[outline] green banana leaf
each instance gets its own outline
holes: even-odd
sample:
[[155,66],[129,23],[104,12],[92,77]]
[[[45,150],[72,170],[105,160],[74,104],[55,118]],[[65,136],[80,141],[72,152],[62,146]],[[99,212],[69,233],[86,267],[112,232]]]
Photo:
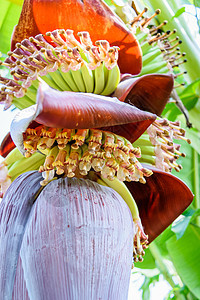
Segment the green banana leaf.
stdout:
[[10,49],[10,40],[13,30],[14,26],[18,23],[19,16],[20,16],[22,1],[18,0],[14,1],[1,0],[0,3],[0,50],[2,54],[6,54]]
[[[199,195],[196,194],[196,190],[200,184],[199,178],[197,178],[196,173],[198,173],[198,170],[200,170],[200,158],[198,152],[199,154],[200,148],[194,147],[198,149],[198,151],[196,154],[196,150],[190,145],[183,141],[179,141],[177,142],[181,144],[181,151],[185,153],[186,153],[186,157],[181,157],[178,159],[178,163],[182,165],[183,169],[177,174],[177,172],[173,171],[172,173],[177,176],[185,182],[190,188],[198,199]],[[199,141],[197,136],[197,145],[198,145],[200,141]],[[192,140],[192,144],[196,142]],[[196,155],[198,159],[196,160]]]
[[181,238],[177,240],[175,235],[167,241],[166,245],[173,263],[178,273],[182,280],[188,287],[197,298],[200,299],[200,261],[199,257],[200,245],[200,228],[192,224],[190,224],[184,234]]
[[135,267],[139,268],[140,269],[155,269],[156,267],[155,260],[151,253],[149,248],[147,249],[146,249],[144,258],[143,262],[140,262],[134,263]]

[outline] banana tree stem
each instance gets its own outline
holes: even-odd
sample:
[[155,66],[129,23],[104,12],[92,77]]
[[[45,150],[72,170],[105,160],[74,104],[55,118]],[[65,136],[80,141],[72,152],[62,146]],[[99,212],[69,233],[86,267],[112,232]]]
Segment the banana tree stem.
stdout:
[[[193,204],[194,203],[195,210],[196,209],[200,208],[200,190],[199,186],[200,182],[199,177],[200,179],[199,164],[199,157],[198,153],[194,148],[193,151],[193,156],[194,174],[194,194],[195,196]],[[200,219],[199,216],[196,220],[197,225],[200,226]]]

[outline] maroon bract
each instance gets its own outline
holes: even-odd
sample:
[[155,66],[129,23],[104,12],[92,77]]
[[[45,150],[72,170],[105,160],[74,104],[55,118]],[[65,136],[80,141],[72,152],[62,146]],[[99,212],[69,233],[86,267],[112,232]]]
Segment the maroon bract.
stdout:
[[119,100],[133,105],[143,110],[151,112],[156,114],[160,116],[170,96],[171,92],[173,88],[173,75],[153,74],[145,75],[141,77],[134,77],[130,78],[129,74],[125,74],[127,79],[121,81],[114,93],[113,96],[118,98]]
[[139,210],[142,223],[144,227],[144,231],[148,234],[149,242],[153,241],[156,237],[176,219],[191,203],[193,199],[193,195],[190,190],[183,181],[171,174],[157,169],[148,165],[148,169],[153,170],[153,175],[148,178],[146,184],[142,185],[136,182],[126,182],[126,184],[133,196],[136,201]]
[[57,128],[82,129],[98,128],[104,130],[110,131],[123,136],[133,142],[139,137],[156,118],[156,115],[142,111],[132,106],[121,102],[117,99],[92,94],[68,92],[60,92],[53,89],[42,83],[38,91],[37,101],[37,105],[29,107],[18,114],[11,125],[11,134],[15,143],[20,149],[23,139],[22,134],[30,124],[33,121],[46,126]]

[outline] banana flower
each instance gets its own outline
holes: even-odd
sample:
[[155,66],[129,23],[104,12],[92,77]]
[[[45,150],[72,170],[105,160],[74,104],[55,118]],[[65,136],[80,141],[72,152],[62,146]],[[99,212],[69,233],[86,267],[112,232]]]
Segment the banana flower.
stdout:
[[[140,148],[132,146],[150,126],[158,126],[155,115],[160,115],[168,99],[173,86],[173,79],[171,75],[147,75],[140,78],[133,78],[141,71],[142,63],[140,46],[134,36],[104,2],[98,0],[70,1],[25,0],[19,22],[15,29],[12,39],[12,50],[3,65],[10,67],[13,80],[0,77],[0,81],[4,86],[0,95],[2,103],[9,106],[12,102],[21,109],[12,122],[11,131],[1,146],[1,155],[7,154],[13,145],[12,140],[28,161],[37,154],[47,156],[43,162],[32,171],[20,174],[10,186],[4,196],[0,208],[0,241],[1,245],[0,258],[0,294],[2,299],[127,299],[132,258],[142,260],[145,248],[191,203],[193,196],[190,190],[181,180],[169,173],[139,162]],[[5,173],[6,158],[0,173],[0,183],[8,177]],[[104,71],[104,88],[100,84],[102,77]],[[119,71],[128,74],[120,79]],[[13,161],[8,170],[8,175],[14,164]],[[117,65],[119,47],[119,69]],[[97,41],[94,47],[91,40]],[[80,42],[75,38],[78,33]],[[42,36],[48,31],[47,37]],[[86,77],[92,80],[86,82]],[[75,89],[71,88],[73,82]]]

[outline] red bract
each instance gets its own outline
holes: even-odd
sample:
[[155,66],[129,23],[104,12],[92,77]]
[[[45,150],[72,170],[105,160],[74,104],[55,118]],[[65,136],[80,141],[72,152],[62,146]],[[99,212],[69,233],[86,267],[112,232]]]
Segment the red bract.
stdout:
[[162,112],[170,96],[171,92],[173,88],[173,75],[153,74],[148,74],[150,75],[145,75],[141,77],[132,77],[128,76],[125,80],[121,81],[114,93],[113,96],[118,98],[119,100],[133,105],[143,110],[151,112],[160,115]]
[[14,144],[10,135],[10,133],[8,133],[4,138],[0,146],[0,155],[5,158],[10,152],[11,151],[15,148],[15,144]]
[[126,184],[136,201],[139,210],[142,223],[144,227],[144,230],[148,235],[150,243],[153,240],[179,216],[191,203],[193,199],[193,195],[188,187],[178,178],[169,173],[164,172],[148,165],[148,169],[153,170],[153,175],[148,178],[146,184],[142,185],[136,182],[126,182]]
[[91,38],[94,41],[102,39],[108,40],[112,46],[116,46],[120,47],[119,67],[122,73],[126,73],[137,74],[141,72],[142,64],[141,51],[137,41],[131,32],[127,28],[123,22],[111,10],[102,0],[93,0],[79,1],[75,0],[71,1],[65,0],[54,1],[44,0],[25,0],[19,22],[14,32],[12,39],[12,49],[16,43],[39,33],[44,33],[57,29],[73,29],[76,35],[80,31],[86,31],[90,32]]

